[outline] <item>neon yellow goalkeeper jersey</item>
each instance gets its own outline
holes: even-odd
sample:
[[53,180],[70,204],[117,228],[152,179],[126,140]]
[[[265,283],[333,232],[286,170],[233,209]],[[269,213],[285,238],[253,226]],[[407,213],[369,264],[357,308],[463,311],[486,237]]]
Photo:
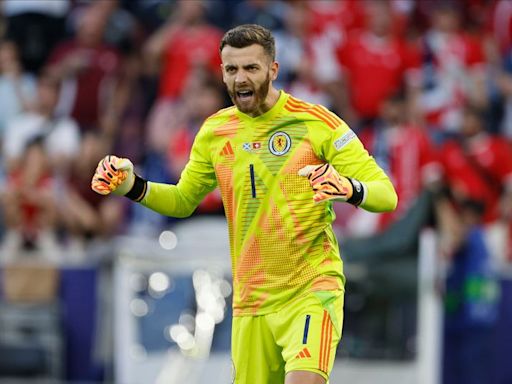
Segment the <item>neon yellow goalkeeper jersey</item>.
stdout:
[[366,192],[361,207],[371,211],[393,210],[396,205],[396,194],[390,180],[364,148],[358,138],[341,119],[322,106],[305,103],[281,91],[278,101],[269,111],[255,118],[245,115],[235,107],[224,109],[208,118],[197,135],[191,151],[190,159],[177,185],[151,183],[142,204],[163,214],[176,217],[185,217],[191,214],[206,194],[219,185],[222,195],[229,231],[234,291],[233,304],[234,315],[260,315],[277,311],[292,298],[310,291],[343,289],[345,279],[337,241],[330,225],[335,218],[331,202],[319,204],[313,202],[313,192],[307,178],[297,175],[300,168],[312,164],[331,163],[341,175],[357,179],[362,182]]

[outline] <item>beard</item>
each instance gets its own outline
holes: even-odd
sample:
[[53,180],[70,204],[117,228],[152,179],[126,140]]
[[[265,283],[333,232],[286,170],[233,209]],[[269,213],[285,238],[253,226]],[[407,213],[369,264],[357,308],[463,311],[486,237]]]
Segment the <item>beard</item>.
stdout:
[[[270,75],[267,73],[266,79],[256,88],[253,83],[249,83],[247,86],[241,86],[235,89],[235,86],[228,88],[228,93],[232,101],[237,108],[237,109],[246,114],[252,116],[256,116],[265,112],[264,104],[270,88]],[[253,94],[249,97],[241,97],[238,92],[241,90],[250,90]]]

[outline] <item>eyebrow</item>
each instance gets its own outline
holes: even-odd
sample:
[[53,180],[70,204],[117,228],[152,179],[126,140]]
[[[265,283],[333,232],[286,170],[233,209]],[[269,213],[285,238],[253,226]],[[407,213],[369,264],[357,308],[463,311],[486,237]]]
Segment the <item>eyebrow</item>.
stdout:
[[[252,63],[244,65],[243,64],[242,68],[247,69],[253,67],[261,67],[261,65],[257,63]],[[224,66],[226,70],[229,69],[234,68],[238,68],[238,66],[233,64],[227,64]]]

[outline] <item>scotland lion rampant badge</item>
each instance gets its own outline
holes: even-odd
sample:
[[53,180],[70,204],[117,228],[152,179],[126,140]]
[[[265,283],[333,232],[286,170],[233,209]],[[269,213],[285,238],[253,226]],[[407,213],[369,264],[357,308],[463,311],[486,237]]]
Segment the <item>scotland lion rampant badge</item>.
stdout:
[[285,154],[290,150],[291,146],[291,139],[289,135],[284,132],[280,131],[275,133],[270,137],[269,142],[269,149],[271,153],[277,156],[281,156]]

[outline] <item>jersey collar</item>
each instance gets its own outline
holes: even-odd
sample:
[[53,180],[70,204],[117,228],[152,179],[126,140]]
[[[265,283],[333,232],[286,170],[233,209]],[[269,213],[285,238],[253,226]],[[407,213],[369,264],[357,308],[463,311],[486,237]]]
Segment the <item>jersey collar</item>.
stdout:
[[247,121],[255,122],[260,121],[264,121],[269,120],[276,116],[280,112],[281,112],[289,97],[289,94],[280,89],[280,94],[277,101],[272,108],[267,111],[261,115],[254,117],[254,118],[236,109],[236,113],[242,120]]

